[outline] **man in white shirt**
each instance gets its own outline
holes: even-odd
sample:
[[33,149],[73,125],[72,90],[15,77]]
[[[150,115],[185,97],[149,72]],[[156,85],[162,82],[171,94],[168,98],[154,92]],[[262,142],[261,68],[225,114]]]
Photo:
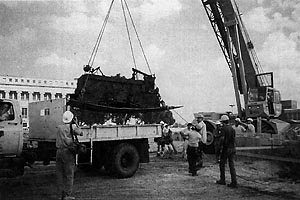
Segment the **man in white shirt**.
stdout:
[[201,135],[196,131],[194,125],[193,127],[192,125],[191,130],[185,132],[184,135],[188,137],[188,138],[187,157],[189,165],[189,173],[193,174],[191,175],[193,176],[197,176],[197,168],[196,166],[199,155],[198,149],[199,145],[199,141],[201,140]]

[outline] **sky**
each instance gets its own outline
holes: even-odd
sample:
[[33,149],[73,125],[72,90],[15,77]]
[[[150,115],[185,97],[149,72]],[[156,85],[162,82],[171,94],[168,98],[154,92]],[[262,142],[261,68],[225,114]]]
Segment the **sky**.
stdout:
[[[152,73],[156,75],[156,84],[160,90],[160,95],[167,105],[180,105],[185,106],[172,113],[178,122],[191,121],[195,112],[222,112],[231,111],[236,112],[236,106],[232,108],[228,105],[236,105],[235,99],[231,74],[200,0],[127,0],[128,5],[146,56]],[[83,66],[87,64],[110,4],[112,0],[92,0],[4,1],[0,1],[0,74],[5,75],[38,78],[73,80],[83,74]],[[264,71],[274,73],[275,88],[279,89],[283,100],[291,99],[300,102],[300,32],[300,0],[236,0],[244,22]],[[114,2],[112,10],[94,63],[94,67],[100,66],[103,73],[109,76],[113,76],[119,73],[123,76],[130,78],[134,65],[129,44],[120,0]],[[136,60],[137,69],[150,74],[132,27],[128,26]]]

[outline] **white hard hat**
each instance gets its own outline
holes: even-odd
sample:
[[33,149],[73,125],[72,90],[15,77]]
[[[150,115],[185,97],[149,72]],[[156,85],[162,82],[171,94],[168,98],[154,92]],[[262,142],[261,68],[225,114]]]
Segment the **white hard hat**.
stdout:
[[67,111],[63,113],[63,122],[66,123],[70,123],[72,120],[74,116],[72,112],[71,111]]
[[241,122],[240,118],[236,118],[235,121],[237,122]]
[[161,126],[162,125],[165,124],[164,121],[160,121]]
[[215,123],[216,125],[220,125],[222,123],[220,121],[216,121]]
[[196,118],[204,118],[203,114],[199,113],[195,113],[194,116]]
[[228,121],[229,119],[230,118],[226,115],[222,115],[220,121]]
[[253,122],[253,119],[252,118],[248,118],[247,121]]

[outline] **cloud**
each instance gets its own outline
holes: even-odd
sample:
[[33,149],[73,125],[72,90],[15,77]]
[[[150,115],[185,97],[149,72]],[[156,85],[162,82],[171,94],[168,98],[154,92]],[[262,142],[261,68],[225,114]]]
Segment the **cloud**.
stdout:
[[53,53],[47,56],[38,58],[35,62],[34,65],[35,69],[39,72],[38,76],[46,78],[49,77],[49,74],[55,75],[56,80],[57,79],[72,79],[76,77],[82,73],[82,69],[79,69],[75,62],[66,58],[59,57],[57,54]]
[[143,19],[146,21],[154,22],[166,17],[168,17],[172,15],[177,14],[182,10],[182,6],[179,0],[162,0],[164,1],[158,0],[147,0],[143,2],[143,4],[139,7],[139,11],[141,14]]
[[247,25],[247,28],[254,30],[261,33],[265,33],[271,31],[272,25],[271,26],[271,21],[266,15],[268,14],[269,10],[262,7],[257,7],[248,12],[245,17],[245,21]]
[[36,39],[36,32],[35,30],[31,28],[26,27],[22,29],[14,32],[12,35],[2,36],[0,34],[0,41],[1,45],[0,52],[3,54],[11,54],[8,52],[14,52],[19,49],[23,47],[26,44],[34,42]]

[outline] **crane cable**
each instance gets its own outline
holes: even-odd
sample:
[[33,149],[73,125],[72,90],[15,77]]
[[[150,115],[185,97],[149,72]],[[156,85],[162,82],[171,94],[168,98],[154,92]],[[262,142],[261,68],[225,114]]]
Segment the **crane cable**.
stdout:
[[98,51],[100,45],[104,32],[105,28],[107,24],[110,13],[111,12],[114,1],[115,0],[112,0],[108,11],[103,23],[103,24],[98,35],[95,46],[94,47],[90,58],[88,62],[88,65],[92,67],[95,60],[96,55]]
[[126,0],[124,0],[126,7],[127,10],[132,24],[134,30],[139,43],[139,45],[141,49],[143,56],[147,65],[148,69],[150,73],[151,74],[152,74],[149,63],[146,56],[143,48],[142,43],[139,36],[134,22],[130,11]]
[[[100,44],[101,41],[104,33],[105,28],[107,24],[110,13],[114,2],[114,0],[112,0],[110,6],[106,15],[103,23],[99,33],[94,47],[88,62],[88,66],[92,67],[94,63]],[[85,94],[85,90],[90,74],[88,74],[84,83],[84,85],[81,90],[80,94],[83,98],[84,92]]]
[[126,27],[127,34],[130,46],[131,52],[132,57],[135,69],[137,69],[136,62],[133,49],[131,38],[128,25],[127,18],[125,12],[123,0],[121,0],[122,9],[125,23]]

